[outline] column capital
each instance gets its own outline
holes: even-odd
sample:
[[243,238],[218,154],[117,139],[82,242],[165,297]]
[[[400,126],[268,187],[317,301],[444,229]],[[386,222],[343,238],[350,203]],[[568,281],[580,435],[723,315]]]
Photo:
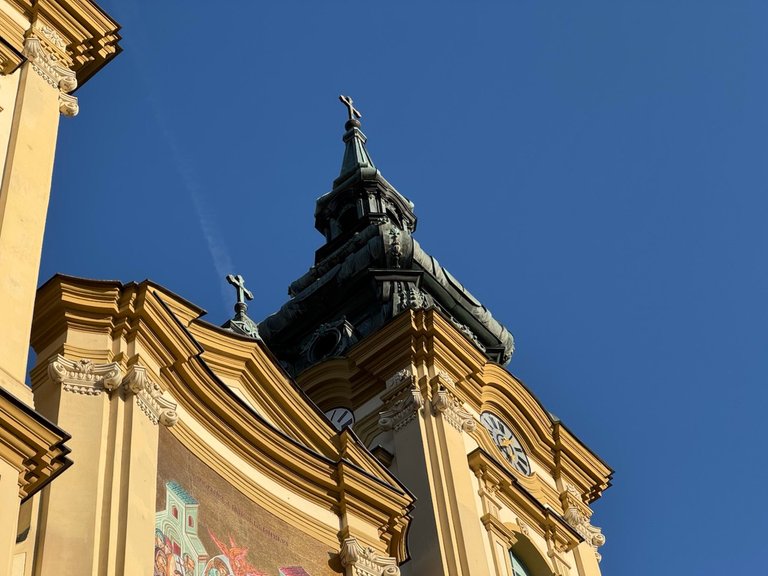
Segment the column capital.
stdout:
[[345,570],[345,576],[400,576],[400,571],[396,559],[392,557],[379,555],[373,548],[361,546],[355,537],[349,537],[344,540],[340,552],[340,557],[341,563]]
[[413,420],[424,405],[424,398],[410,367],[399,371],[386,381],[387,390],[381,397],[384,409],[379,414],[379,426],[385,430],[393,430],[397,431]]
[[432,382],[433,391],[431,404],[433,412],[436,416],[442,415],[448,423],[458,431],[473,432],[477,425],[476,421],[472,414],[465,409],[462,402],[454,392],[455,385],[450,375],[443,371],[439,371]]
[[119,386],[121,382],[121,368],[116,362],[105,364],[98,364],[89,359],[70,360],[59,354],[50,361],[48,367],[48,373],[52,380],[62,385],[65,391],[86,395],[97,396],[105,391],[110,392]]
[[60,112],[67,116],[75,116],[78,111],[77,99],[69,93],[84,83],[121,51],[119,44],[119,25],[90,0],[17,0],[5,10],[4,18],[0,18],[0,74],[11,74],[26,60],[43,79],[60,92],[59,105]]
[[163,396],[163,392],[159,385],[149,377],[146,368],[136,365],[130,368],[123,381],[126,391],[135,395],[137,405],[153,424],[161,424],[167,427],[173,426],[178,420],[178,415],[176,411],[177,405]]
[[49,47],[52,43],[44,43],[37,34],[36,28],[32,27],[28,31],[24,45],[24,54],[34,70],[38,74],[53,88],[59,91],[59,111],[66,116],[73,117],[80,111],[77,98],[68,93],[77,88],[77,80],[75,72],[64,66]]

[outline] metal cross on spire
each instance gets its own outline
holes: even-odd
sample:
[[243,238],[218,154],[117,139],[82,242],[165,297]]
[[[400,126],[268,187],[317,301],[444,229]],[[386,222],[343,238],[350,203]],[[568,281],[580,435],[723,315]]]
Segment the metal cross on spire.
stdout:
[[353,101],[351,97],[343,95],[339,95],[339,100],[346,106],[348,110],[349,120],[353,120],[362,117],[361,113],[353,106]]
[[233,275],[231,274],[226,277],[227,281],[235,287],[237,291],[237,302],[235,306],[236,310],[239,308],[239,305],[246,305],[246,299],[251,300],[254,298],[252,292],[245,288],[245,281],[241,275]]

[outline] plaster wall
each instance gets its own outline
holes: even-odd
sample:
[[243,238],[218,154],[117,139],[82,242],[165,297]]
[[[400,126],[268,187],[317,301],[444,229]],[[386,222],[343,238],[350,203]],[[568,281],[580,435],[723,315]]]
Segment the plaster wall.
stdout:
[[31,393],[24,383],[29,345],[29,339],[42,243],[49,198],[59,117],[58,97],[59,91],[46,82],[27,61],[18,73],[18,89],[12,106],[1,113],[0,136],[3,130],[8,137],[0,186],[0,270],[6,271],[0,276],[0,317],[6,329],[0,343],[0,377],[4,376],[2,385],[25,402],[31,403]]

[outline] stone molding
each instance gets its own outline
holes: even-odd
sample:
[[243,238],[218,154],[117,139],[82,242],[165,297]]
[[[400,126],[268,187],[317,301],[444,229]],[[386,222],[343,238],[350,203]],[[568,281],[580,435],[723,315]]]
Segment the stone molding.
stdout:
[[591,511],[583,502],[581,495],[574,486],[567,484],[566,489],[560,496],[563,506],[564,514],[563,516],[567,523],[582,536],[587,543],[594,548],[597,559],[600,561],[601,557],[597,550],[600,546],[604,545],[606,540],[600,528],[593,525],[590,523]]
[[386,381],[387,391],[381,397],[385,409],[379,413],[379,426],[384,430],[399,430],[415,418],[424,405],[423,395],[410,368],[406,368],[398,372]]
[[400,576],[400,571],[396,559],[392,557],[379,555],[372,547],[362,547],[354,537],[350,537],[345,539],[340,550],[340,558],[344,571],[345,576]]
[[477,423],[474,417],[463,406],[463,402],[448,388],[454,386],[453,379],[445,371],[438,371],[437,376],[434,381],[434,390],[431,404],[434,416],[442,415],[449,424],[460,432],[462,431],[470,433],[476,429]]
[[47,41],[58,47],[64,41],[55,31],[45,26],[39,28],[34,27],[28,30],[24,44],[23,53],[30,63],[33,69],[38,74],[51,86],[59,91],[59,109],[61,114],[71,117],[75,116],[79,111],[78,99],[70,94],[78,85],[75,72],[61,64],[53,50],[47,48],[35,31],[39,29]]
[[105,391],[109,392],[117,388],[121,382],[121,370],[118,364],[114,362],[107,364],[97,364],[89,359],[70,360],[59,354],[49,362],[48,373],[52,380],[62,384],[64,391],[93,396],[97,396]]
[[146,368],[134,364],[130,369],[123,380],[125,390],[135,395],[137,405],[153,424],[161,424],[167,427],[173,426],[178,420],[178,415],[176,411],[177,405],[163,396],[163,392],[159,385],[148,377]]

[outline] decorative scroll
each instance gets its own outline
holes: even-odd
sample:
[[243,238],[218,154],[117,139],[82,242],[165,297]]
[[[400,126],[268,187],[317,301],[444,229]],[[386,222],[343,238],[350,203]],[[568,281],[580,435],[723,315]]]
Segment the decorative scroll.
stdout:
[[341,563],[345,570],[345,576],[400,576],[400,571],[395,558],[379,555],[373,548],[361,546],[355,538],[351,537],[345,539],[340,551],[340,557]]
[[149,379],[146,369],[140,366],[133,365],[123,381],[126,391],[133,393],[136,398],[136,403],[153,424],[161,424],[168,427],[173,426],[178,420],[176,409],[177,405],[162,396],[163,392],[158,384]]
[[575,487],[568,484],[565,491],[560,495],[564,511],[564,518],[568,523],[572,527],[594,548],[598,561],[602,558],[596,549],[605,544],[605,537],[602,533],[600,528],[595,526],[590,523],[591,511],[582,501],[581,495]]
[[96,364],[88,359],[82,359],[75,361],[68,359],[58,354],[49,364],[48,373],[51,379],[62,384],[65,391],[94,396],[101,394],[105,390],[109,392],[115,389],[121,383],[121,371],[119,365],[115,362],[107,364]]
[[[77,98],[69,94],[77,87],[77,81],[75,73],[67,67],[60,64],[59,59],[50,51],[46,49],[43,43],[36,34],[35,30],[31,28],[26,35],[23,52],[35,71],[50,85],[59,91],[59,108],[61,113],[66,116],[75,116],[79,110]],[[52,36],[55,32],[45,26],[42,31],[47,40],[55,44],[64,42],[59,35]]]
[[399,430],[415,418],[418,412],[424,405],[424,398],[410,369],[403,369],[387,381],[387,388],[390,390],[381,397],[386,409],[379,413],[379,426],[385,430]]
[[450,391],[444,386],[441,383],[433,394],[432,403],[433,414],[437,415],[442,414],[446,421],[452,426],[460,431],[471,432],[475,430],[476,426],[476,422],[473,416],[463,408],[462,402]]

